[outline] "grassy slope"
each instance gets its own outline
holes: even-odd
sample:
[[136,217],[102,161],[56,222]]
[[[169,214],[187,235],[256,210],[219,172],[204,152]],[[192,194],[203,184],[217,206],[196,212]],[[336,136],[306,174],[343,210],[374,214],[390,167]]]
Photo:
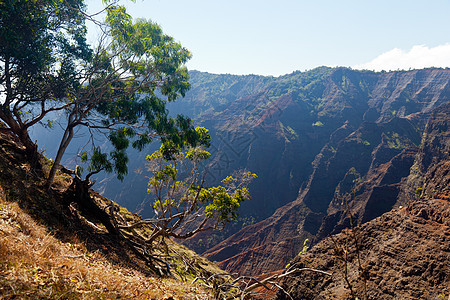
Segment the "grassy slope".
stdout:
[[[10,137],[3,135],[0,139],[0,299],[24,298],[80,299],[165,299],[209,299],[210,293],[199,286],[189,284],[196,275],[222,272],[216,266],[189,250],[173,242],[169,242],[170,254],[177,253],[183,255],[183,259],[176,257],[170,260],[175,272],[177,279],[162,278],[149,274],[145,264],[129,250],[124,242],[107,234],[99,223],[95,225],[64,206],[64,191],[71,179],[59,174],[56,187],[50,194],[44,190],[42,175],[25,162],[21,146]],[[130,219],[138,217],[123,209]],[[97,195],[97,199],[104,202],[109,200]],[[43,158],[44,173],[48,162]]]

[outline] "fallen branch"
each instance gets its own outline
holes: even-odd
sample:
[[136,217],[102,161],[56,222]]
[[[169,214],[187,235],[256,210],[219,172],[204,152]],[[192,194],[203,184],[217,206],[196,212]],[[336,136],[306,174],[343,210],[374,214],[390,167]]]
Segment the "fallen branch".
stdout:
[[[276,274],[261,280],[250,276],[242,276],[238,277],[231,282],[228,282],[227,279],[232,278],[234,274],[226,273],[215,274],[207,278],[203,277],[197,277],[191,282],[194,283],[199,280],[202,280],[207,287],[214,290],[215,299],[230,299],[241,298],[255,294],[253,291],[260,286],[269,291],[273,291],[273,286],[285,293],[290,299],[293,299],[289,293],[278,284],[278,281],[285,277],[292,276],[297,273],[307,271],[320,273],[328,276],[332,276],[332,274],[324,271],[310,268],[290,268],[287,272],[280,274]],[[217,282],[218,278],[225,279],[225,282],[221,283]],[[272,284],[272,288],[268,286]],[[233,291],[233,289],[237,289],[237,291]]]

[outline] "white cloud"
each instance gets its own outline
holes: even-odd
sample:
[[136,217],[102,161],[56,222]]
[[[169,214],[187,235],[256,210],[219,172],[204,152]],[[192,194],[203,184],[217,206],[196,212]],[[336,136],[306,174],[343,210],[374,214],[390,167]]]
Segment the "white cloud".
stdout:
[[408,52],[401,49],[395,48],[380,55],[371,61],[366,63],[353,66],[354,69],[363,69],[379,71],[384,70],[388,71],[391,70],[396,70],[421,69],[429,67],[450,67],[450,44],[446,44],[430,48],[424,45],[417,45],[412,47]]

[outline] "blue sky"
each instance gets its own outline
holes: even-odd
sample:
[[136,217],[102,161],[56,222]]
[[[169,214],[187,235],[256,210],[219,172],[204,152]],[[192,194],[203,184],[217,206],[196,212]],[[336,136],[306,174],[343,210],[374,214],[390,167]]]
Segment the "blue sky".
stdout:
[[[193,56],[187,68],[214,73],[280,75],[295,71],[311,69],[321,65],[388,70],[431,67],[450,67],[450,0],[417,0],[378,0],[374,1],[356,0],[274,0],[270,1],[260,0],[136,0],[136,2],[125,2],[132,17],[150,19],[159,24],[167,34],[172,36],[192,52]],[[90,10],[94,11],[101,7],[101,0],[87,0]],[[91,31],[91,39],[95,35]]]

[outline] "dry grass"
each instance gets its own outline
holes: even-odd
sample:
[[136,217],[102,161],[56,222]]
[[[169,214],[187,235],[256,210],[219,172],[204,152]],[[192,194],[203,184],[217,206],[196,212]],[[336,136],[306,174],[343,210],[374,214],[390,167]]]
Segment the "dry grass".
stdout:
[[[64,192],[70,184],[72,178],[58,171],[52,192],[48,192],[45,187],[45,176],[51,165],[51,161],[41,156],[40,167],[32,167],[27,161],[21,146],[14,138],[0,132],[0,299],[210,299],[210,293],[199,285],[190,284],[194,274],[201,273],[222,272],[217,266],[179,245],[169,241],[169,247],[175,252],[182,254],[183,258],[171,258],[170,262],[179,280],[149,276],[149,270],[144,261],[134,254],[125,242],[106,233],[102,226],[94,221],[95,225],[83,223],[77,215],[70,211]],[[110,201],[92,191],[100,206],[109,205]],[[139,218],[122,208],[125,217]],[[187,269],[187,265],[194,266],[195,270]]]
[[[224,272],[215,264],[191,250],[185,246],[178,243],[169,238],[165,238],[163,244],[159,244],[160,240],[159,238],[153,247],[153,254],[167,261],[171,267],[172,274],[179,280],[192,282],[197,276],[204,276],[208,277],[213,274],[219,274]],[[129,211],[125,208],[113,203],[119,210],[123,218],[127,220],[131,224],[142,220],[140,216]],[[106,206],[110,205],[111,201],[103,197],[93,190],[92,195],[96,202],[102,209],[106,210]],[[147,239],[153,228],[149,225],[144,225],[133,230],[142,236]],[[99,226],[103,227],[100,223]]]
[[92,253],[87,250],[83,243],[74,238],[69,242],[64,243],[52,236],[44,226],[38,224],[15,203],[6,202],[3,196],[3,191],[0,187],[0,299],[7,299],[17,298],[34,299],[38,298],[55,299],[169,299],[208,299],[208,293],[200,287],[174,280],[148,277],[137,271],[126,267],[114,265],[97,252]]

